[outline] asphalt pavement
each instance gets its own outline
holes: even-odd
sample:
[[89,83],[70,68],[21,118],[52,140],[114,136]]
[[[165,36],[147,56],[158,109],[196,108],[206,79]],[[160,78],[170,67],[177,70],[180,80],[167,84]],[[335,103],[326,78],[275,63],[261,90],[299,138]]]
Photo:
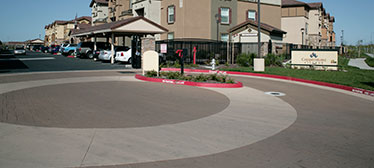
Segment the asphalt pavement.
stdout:
[[86,59],[72,58],[60,55],[53,55],[48,53],[44,53],[29,51],[28,50],[26,55],[2,54],[0,54],[0,73],[8,73],[31,72],[59,71],[66,71],[89,70],[100,70],[123,69],[131,69],[131,65],[117,63],[112,65],[108,62],[104,62],[98,61],[96,62],[90,59]]
[[[238,89],[211,89],[143,82],[134,79],[135,70],[119,68],[108,71],[69,71],[55,72],[56,67],[45,65],[46,73],[29,72],[31,64],[42,65],[49,61],[63,62],[76,61],[91,61],[54,56],[54,60],[19,61],[26,65],[28,73],[0,73],[0,100],[1,104],[0,141],[0,167],[79,167],[128,168],[132,167],[143,168],[199,168],[298,167],[373,167],[374,163],[374,98],[344,91],[294,82],[247,77],[233,77],[246,87]],[[277,97],[265,94],[267,92],[283,92],[285,96]],[[35,57],[51,57],[50,55],[36,54]],[[104,63],[94,63],[90,66],[98,64],[113,67]],[[70,63],[68,67],[73,67],[75,63]]]

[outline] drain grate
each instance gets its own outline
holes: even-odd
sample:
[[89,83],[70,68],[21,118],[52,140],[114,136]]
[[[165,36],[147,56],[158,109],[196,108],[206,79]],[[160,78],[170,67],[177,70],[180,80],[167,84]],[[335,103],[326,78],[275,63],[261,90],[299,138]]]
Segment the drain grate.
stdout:
[[285,93],[277,92],[265,92],[265,94],[277,97],[285,96],[286,94]]

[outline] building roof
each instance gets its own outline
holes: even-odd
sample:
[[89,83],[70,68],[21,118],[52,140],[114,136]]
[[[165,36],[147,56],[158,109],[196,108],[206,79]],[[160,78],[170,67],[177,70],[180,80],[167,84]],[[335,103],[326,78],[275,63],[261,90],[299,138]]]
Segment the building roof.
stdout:
[[323,9],[323,3],[321,2],[317,2],[315,3],[309,3],[307,4],[311,7],[309,8],[316,9],[321,9],[319,8]]
[[[261,23],[261,29],[265,31],[270,33],[271,34],[285,34],[288,33],[284,31],[273,26],[269,25],[265,23]],[[237,25],[230,29],[229,30],[230,33],[234,32],[248,25],[250,25],[256,27],[258,26],[258,23],[256,21],[252,20],[251,21],[250,19],[242,23]]]
[[282,0],[282,7],[294,7],[301,6],[310,7],[308,4],[300,1],[294,0]]
[[[73,35],[78,36],[99,33],[97,32],[103,33],[108,32],[112,32],[116,29],[130,24],[140,20],[144,20],[148,25],[152,25],[159,29],[156,34],[162,33],[164,32],[168,32],[168,30],[160,25],[151,21],[148,19],[141,16],[136,16],[138,17],[133,17],[126,19],[114,22],[93,26],[84,29],[78,30],[74,30],[76,31],[72,32]],[[115,30],[121,33],[146,33],[153,33],[151,32],[145,32],[134,30],[133,30],[130,32],[124,31],[126,30]]]
[[106,5],[108,5],[108,0],[92,0],[89,7],[92,7],[95,2],[99,4]]
[[330,22],[335,22],[335,17],[333,16],[330,17]]

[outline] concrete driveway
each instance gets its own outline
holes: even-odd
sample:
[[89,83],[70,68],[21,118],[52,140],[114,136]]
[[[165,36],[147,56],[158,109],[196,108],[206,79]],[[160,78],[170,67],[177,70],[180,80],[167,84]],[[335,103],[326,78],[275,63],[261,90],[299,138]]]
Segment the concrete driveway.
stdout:
[[[116,71],[106,72],[83,72],[6,75],[0,76],[2,111],[0,133],[0,166],[5,167],[131,167],[151,168],[158,167],[199,167],[203,168],[252,167],[369,167],[374,165],[374,122],[372,122],[374,105],[374,98],[345,92],[288,82],[258,78],[234,77],[246,86],[240,89],[209,89],[141,82],[134,80],[132,72]],[[274,97],[264,93],[271,91],[286,93],[281,97]]]

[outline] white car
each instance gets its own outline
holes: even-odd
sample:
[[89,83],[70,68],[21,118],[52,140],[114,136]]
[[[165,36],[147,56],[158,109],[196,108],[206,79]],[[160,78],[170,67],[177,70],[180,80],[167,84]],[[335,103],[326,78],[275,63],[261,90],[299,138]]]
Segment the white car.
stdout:
[[[99,60],[107,61],[111,60],[111,51],[110,49],[108,50],[104,50],[100,51],[100,53],[98,57]],[[121,51],[125,51],[129,50],[129,47],[123,46],[118,46],[114,48],[115,54],[114,52],[114,56],[116,56],[116,53]]]
[[24,46],[16,46],[16,50],[15,48],[14,53],[16,55],[26,55],[26,49],[25,51]]
[[131,48],[125,48],[128,50],[124,51],[120,51],[116,52],[115,61],[122,62],[126,62],[130,64],[132,63],[132,57],[131,59],[132,53],[132,52]]

